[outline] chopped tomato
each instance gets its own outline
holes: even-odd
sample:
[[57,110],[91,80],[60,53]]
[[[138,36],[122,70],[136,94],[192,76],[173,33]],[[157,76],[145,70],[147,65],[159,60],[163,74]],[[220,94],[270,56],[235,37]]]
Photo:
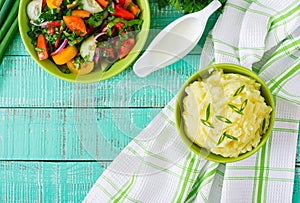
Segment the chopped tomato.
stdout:
[[128,55],[130,51],[131,51],[135,44],[135,39],[133,38],[129,38],[125,40],[121,43],[121,44],[118,50],[118,55],[120,60],[121,59]]
[[140,12],[140,10],[138,6],[131,1],[133,0],[125,0],[124,7],[125,8],[130,11],[130,12],[134,14],[134,16],[138,16]]
[[54,47],[55,51],[59,46],[60,40],[60,38],[57,38],[55,44],[54,43]]
[[52,22],[48,22],[47,25],[48,26],[53,26],[58,27],[62,24],[61,23],[60,21],[50,21]]
[[119,0],[118,6],[119,5],[123,6],[125,2],[125,0]]
[[109,0],[97,0],[97,1],[102,7],[106,8],[107,7],[109,2],[107,1]]
[[44,35],[42,34],[38,36],[37,41],[37,48],[41,50],[39,51],[37,51],[37,53],[39,60],[43,60],[47,59],[49,55],[48,54],[48,49],[46,40]]
[[115,26],[118,30],[119,31],[123,28],[124,24],[123,22],[117,22],[115,25]]
[[115,36],[113,35],[118,35],[118,34],[124,25],[125,24],[121,22],[117,22],[119,23],[116,23],[114,27],[112,29],[112,35]]
[[135,17],[132,13],[123,8],[119,5],[116,5],[115,8],[114,13],[111,14],[114,15],[114,16],[122,18],[126,20],[133,20]]
[[47,6],[52,9],[57,8],[59,8],[61,6],[62,2],[62,0],[46,0]]
[[77,35],[81,36],[85,36],[87,34],[86,27],[84,22],[80,17],[74,16],[63,16],[63,19],[67,27],[72,31],[74,31],[75,30]]
[[49,31],[50,35],[54,35],[55,32],[55,28],[53,27],[48,27],[48,33]]
[[109,57],[111,58],[115,58],[114,50],[111,46],[110,48],[107,48],[108,54],[109,52]]
[[76,10],[72,10],[72,14],[70,15],[75,16],[82,18],[88,18],[90,16],[90,12],[84,10],[80,10],[74,9]]

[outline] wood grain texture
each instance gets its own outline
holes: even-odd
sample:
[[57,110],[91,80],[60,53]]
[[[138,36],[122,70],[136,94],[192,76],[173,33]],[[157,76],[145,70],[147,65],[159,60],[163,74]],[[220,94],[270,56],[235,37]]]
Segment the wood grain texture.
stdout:
[[135,75],[131,67],[125,71],[111,79],[99,83],[89,84],[78,84],[66,82],[53,77],[40,68],[29,56],[6,56],[0,68],[0,107],[59,107],[108,107],[164,107],[176,94],[186,79],[199,68],[199,55],[190,55],[174,64],[155,72],[146,78],[140,78]]
[[18,202],[22,203],[29,202],[49,202],[53,203],[60,202],[81,202],[89,190],[103,171],[104,171],[111,162],[74,162],[70,163],[58,162],[10,162],[2,161],[0,164],[0,202]]
[[119,153],[138,133],[144,129],[151,120],[160,112],[161,108],[126,109],[128,108],[110,109],[87,109],[83,108],[73,109],[51,109],[14,108],[12,109],[0,109],[0,129],[2,129],[0,135],[0,160],[88,160],[113,160]]

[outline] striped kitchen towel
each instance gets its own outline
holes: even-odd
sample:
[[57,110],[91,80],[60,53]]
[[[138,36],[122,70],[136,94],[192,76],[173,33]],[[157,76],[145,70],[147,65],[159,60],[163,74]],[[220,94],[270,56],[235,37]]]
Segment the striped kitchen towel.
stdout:
[[257,153],[246,159],[238,162],[227,164],[220,164],[204,160],[189,150],[182,141],[176,130],[174,116],[175,97],[152,121],[119,155],[97,181],[85,198],[84,202],[242,202],[291,202],[293,189],[297,139],[300,113],[300,0],[228,0],[223,12],[212,31],[207,38],[201,59],[201,67],[214,63],[234,63],[250,68],[259,74],[271,90],[276,100],[276,119],[273,132],[267,143]]

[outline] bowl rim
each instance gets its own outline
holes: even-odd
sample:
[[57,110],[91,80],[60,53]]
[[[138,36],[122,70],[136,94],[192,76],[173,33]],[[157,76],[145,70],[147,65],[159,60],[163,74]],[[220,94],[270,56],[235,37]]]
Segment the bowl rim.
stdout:
[[150,22],[151,16],[149,2],[148,0],[137,0],[138,4],[142,7],[143,11],[140,18],[144,20],[140,32],[137,36],[137,40],[135,40],[140,42],[136,43],[130,53],[124,58],[115,62],[109,70],[105,72],[95,71],[89,74],[85,75],[79,75],[71,73],[70,74],[66,74],[60,71],[54,63],[49,59],[41,61],[39,60],[32,44],[31,43],[31,38],[26,34],[29,30],[28,24],[29,20],[26,11],[27,4],[32,0],[21,0],[19,5],[18,18],[18,22],[19,30],[23,44],[31,57],[39,66],[51,75],[62,80],[70,82],[79,83],[94,83],[106,80],[115,76],[130,67],[137,58],[145,45],[148,37],[150,26]]
[[[263,80],[254,72],[242,66],[234,64],[226,63],[218,63],[220,64],[215,64],[202,68],[187,79],[183,86],[181,88],[177,96],[175,103],[175,117],[176,127],[179,134],[182,139],[189,149],[198,155],[207,160],[216,162],[221,163],[225,163],[236,162],[244,159],[249,157],[257,152],[262,146],[266,144],[266,142],[270,136],[274,125],[275,117],[275,104],[273,96],[269,89]],[[204,148],[201,147],[196,144],[185,134],[184,130],[184,126],[183,119],[181,115],[182,111],[182,107],[181,109],[183,99],[186,94],[185,89],[188,85],[195,81],[199,79],[199,73],[206,71],[211,68],[215,68],[219,70],[222,69],[226,73],[236,73],[247,76],[254,79],[261,84],[261,89],[260,87],[261,95],[265,98],[265,102],[270,106],[271,106],[272,110],[270,117],[270,121],[268,129],[265,134],[263,134],[261,139],[258,145],[250,151],[244,152],[246,153],[241,154],[237,157],[225,157],[213,153]],[[237,72],[232,72],[233,69]]]

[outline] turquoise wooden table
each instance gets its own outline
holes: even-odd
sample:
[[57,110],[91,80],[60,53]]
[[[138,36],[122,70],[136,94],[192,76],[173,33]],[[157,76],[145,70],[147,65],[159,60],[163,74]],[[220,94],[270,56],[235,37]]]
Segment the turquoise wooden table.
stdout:
[[[0,66],[0,181],[0,202],[81,202],[94,183],[115,157],[154,117],[175,95],[183,83],[199,66],[199,55],[205,38],[202,38],[198,46],[187,56],[182,60],[143,79],[138,78],[133,72],[131,67],[114,78],[100,83],[79,85],[62,81],[53,77],[40,68],[30,57],[22,43],[19,33],[17,33],[7,52],[3,62]],[[170,7],[160,11],[156,4],[151,0],[151,28],[160,29],[182,15]],[[300,201],[300,145],[298,144],[294,192],[294,202]],[[217,17],[211,16],[206,32],[213,26]],[[91,134],[94,130],[98,134]]]

